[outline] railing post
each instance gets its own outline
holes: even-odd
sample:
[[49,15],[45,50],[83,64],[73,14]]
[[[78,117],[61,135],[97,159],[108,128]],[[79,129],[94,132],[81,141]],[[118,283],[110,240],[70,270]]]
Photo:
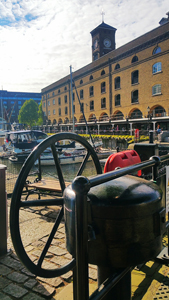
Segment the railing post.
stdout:
[[7,198],[5,180],[5,172],[7,168],[5,165],[0,164],[0,203],[0,230],[1,234],[0,243],[0,256],[7,254],[7,241],[8,225],[8,221],[7,215],[8,217],[7,206]]
[[75,295],[74,300],[89,300],[89,294],[88,271],[88,234],[87,211],[87,194],[90,188],[90,181],[85,177],[81,176],[76,178],[75,178],[72,184],[72,189],[76,192],[75,213],[75,220],[76,242],[76,263],[74,280],[76,280],[76,283],[74,283],[74,289],[76,289],[74,292]]
[[161,161],[160,157],[156,156],[153,156],[148,159],[150,160],[155,160],[155,164],[152,168],[152,180],[155,181],[157,180],[158,174],[158,166],[159,166]]

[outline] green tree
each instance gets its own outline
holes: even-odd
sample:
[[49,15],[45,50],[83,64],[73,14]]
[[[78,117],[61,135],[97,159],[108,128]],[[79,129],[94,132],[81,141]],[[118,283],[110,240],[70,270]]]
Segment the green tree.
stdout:
[[37,121],[38,125],[43,125],[44,113],[42,109],[42,100],[41,102],[38,109],[38,123]]
[[24,104],[22,106],[19,112],[18,118],[19,122],[19,123],[23,123],[30,127],[30,128],[36,124],[38,120],[38,104],[32,99],[28,100],[26,100]]

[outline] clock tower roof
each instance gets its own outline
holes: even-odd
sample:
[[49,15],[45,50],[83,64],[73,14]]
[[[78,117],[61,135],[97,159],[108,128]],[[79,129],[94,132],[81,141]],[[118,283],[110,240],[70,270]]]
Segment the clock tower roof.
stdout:
[[103,22],[89,33],[91,33],[91,35],[95,34],[95,32],[99,29],[106,29],[114,31],[118,30],[117,29]]

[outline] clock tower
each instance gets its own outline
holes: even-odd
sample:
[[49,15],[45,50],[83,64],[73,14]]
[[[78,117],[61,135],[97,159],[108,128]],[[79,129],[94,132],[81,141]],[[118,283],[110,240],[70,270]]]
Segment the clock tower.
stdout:
[[115,49],[115,36],[116,28],[113,27],[108,25],[103,21],[100,25],[90,32],[92,36],[92,61],[94,61],[106,54]]

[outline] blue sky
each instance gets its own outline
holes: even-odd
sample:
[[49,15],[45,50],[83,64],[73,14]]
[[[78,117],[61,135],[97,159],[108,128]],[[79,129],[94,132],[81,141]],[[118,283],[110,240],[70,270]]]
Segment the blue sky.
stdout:
[[102,10],[105,12],[104,21],[117,29],[116,34],[116,48],[159,26],[159,22],[166,14],[169,10],[169,4],[168,0],[109,0],[102,1],[98,0],[17,0],[1,0],[0,5],[0,89],[5,89],[9,91],[41,92],[41,89],[63,77],[69,74],[69,68],[71,64],[74,72],[92,61],[91,48],[91,37],[90,32],[102,22]]

